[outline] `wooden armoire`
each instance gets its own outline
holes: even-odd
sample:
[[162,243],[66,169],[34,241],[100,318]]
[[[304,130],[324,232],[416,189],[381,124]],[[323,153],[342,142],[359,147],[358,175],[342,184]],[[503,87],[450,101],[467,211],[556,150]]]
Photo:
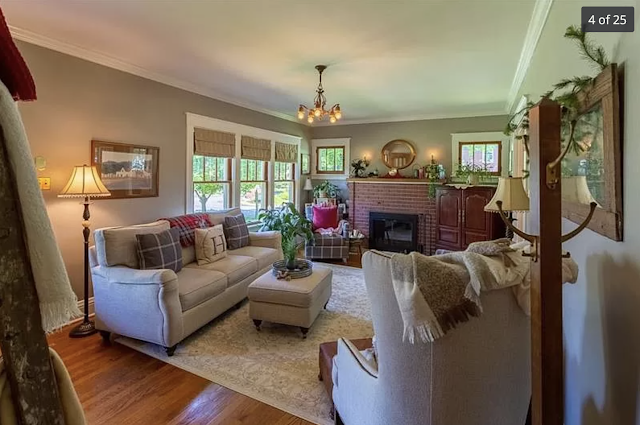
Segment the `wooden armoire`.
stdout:
[[441,186],[436,188],[436,237],[435,248],[456,251],[464,250],[473,242],[497,239],[505,236],[505,226],[499,215],[485,212],[484,207],[489,203],[495,192],[495,187],[477,186],[458,189],[452,186]]

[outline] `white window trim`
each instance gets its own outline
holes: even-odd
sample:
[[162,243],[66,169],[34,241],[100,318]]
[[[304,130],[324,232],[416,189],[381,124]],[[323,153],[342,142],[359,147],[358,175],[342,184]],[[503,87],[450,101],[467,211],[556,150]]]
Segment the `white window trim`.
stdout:
[[[231,193],[231,207],[240,207],[240,175],[241,135],[271,140],[271,160],[268,164],[268,187],[269,197],[266,203],[269,208],[273,207],[274,197],[274,183],[275,141],[297,145],[299,153],[302,137],[272,131],[222,120],[187,112],[186,117],[186,185],[185,208],[186,213],[193,213],[194,208],[193,187],[193,156],[194,152],[193,137],[195,127],[227,132],[235,134],[235,156],[232,160]],[[300,210],[301,188],[299,159],[296,163],[294,191],[298,210]]]
[[476,133],[452,133],[452,152],[451,173],[453,176],[456,172],[458,164],[458,160],[459,144],[463,142],[467,143],[474,142],[481,142],[500,141],[502,145],[501,150],[502,176],[508,176],[510,172],[510,151],[511,141],[510,137],[501,132],[478,132]]
[[[327,180],[344,180],[348,178],[350,173],[350,138],[332,138],[330,139],[311,139],[311,146],[310,158],[311,164],[311,179],[318,180],[316,179]],[[316,159],[318,147],[325,147],[330,146],[344,147],[345,169],[343,173],[329,174],[321,173],[323,174],[318,174],[316,169],[317,159]]]

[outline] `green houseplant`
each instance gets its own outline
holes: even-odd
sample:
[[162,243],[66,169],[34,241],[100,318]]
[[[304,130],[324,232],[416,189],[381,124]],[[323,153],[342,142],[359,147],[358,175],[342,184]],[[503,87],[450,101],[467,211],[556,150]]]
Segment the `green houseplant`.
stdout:
[[266,230],[279,231],[282,236],[282,249],[284,258],[289,269],[295,269],[295,261],[298,250],[305,242],[309,242],[313,240],[312,224],[303,214],[298,211],[293,203],[286,203],[280,208],[262,210],[257,217],[262,221],[263,225],[261,230]]
[[336,198],[340,190],[336,185],[326,180],[321,183],[313,188],[313,193],[315,198]]

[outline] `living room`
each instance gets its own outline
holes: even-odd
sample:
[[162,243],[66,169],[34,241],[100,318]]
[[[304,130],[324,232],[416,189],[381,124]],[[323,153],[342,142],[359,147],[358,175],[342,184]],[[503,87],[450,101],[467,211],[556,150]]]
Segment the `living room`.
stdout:
[[[340,350],[353,350],[355,360],[377,352],[371,338],[385,333],[380,296],[368,291],[367,268],[383,273],[370,251],[416,252],[435,259],[436,253],[465,250],[470,244],[503,238],[507,227],[498,213],[485,210],[500,190],[499,179],[521,180],[533,205],[529,184],[530,154],[519,129],[504,132],[510,122],[523,123],[522,112],[563,79],[601,74],[582,54],[580,42],[564,36],[569,26],[581,26],[583,6],[605,6],[604,2],[567,0],[378,2],[324,2],[322,8],[306,2],[144,2],[5,0],[0,3],[10,34],[35,83],[37,101],[17,103],[41,195],[76,308],[75,318],[47,338],[66,366],[86,423],[328,424],[340,420],[349,425],[369,422],[361,399],[339,395],[357,391],[373,399],[376,385],[364,378],[352,392],[338,386]],[[617,176],[603,188],[618,186],[616,223],[594,216],[595,224],[562,246],[579,270],[575,285],[562,285],[560,337],[564,364],[561,421],[567,424],[636,423],[637,387],[627,371],[637,369],[639,292],[632,283],[640,278],[639,231],[631,218],[640,209],[631,182],[637,177],[638,89],[640,40],[635,32],[587,32],[589,42],[605,51],[609,62],[621,69]],[[166,288],[197,285],[166,292],[116,291],[111,279],[125,267],[137,269],[139,253],[121,248],[108,228],[159,224],[158,231],[168,231],[187,214],[204,214],[208,230],[222,225],[228,257],[249,259],[218,272],[214,286],[198,286],[196,232],[191,227],[191,246],[180,254],[182,274],[155,273]],[[491,384],[512,397],[506,407],[479,393],[481,418],[525,419],[530,408],[529,340],[528,319],[506,328],[516,336],[492,339],[514,369]],[[420,409],[435,416],[406,424],[475,423],[445,403],[420,401]],[[83,165],[96,166],[100,194],[92,193],[83,218],[82,196],[70,184]],[[569,233],[587,216],[563,206],[562,231]],[[563,175],[563,191],[574,181],[579,196],[587,169],[577,159],[575,175]],[[507,211],[519,231],[530,232],[529,215],[516,207]],[[442,341],[458,337],[481,320],[474,317],[443,335]],[[239,213],[245,223],[238,247],[228,231]],[[69,339],[69,331],[86,322],[96,323],[89,336]],[[610,199],[591,187],[588,200],[607,210]],[[420,360],[424,354],[398,343],[391,352]],[[272,212],[291,202],[296,225]],[[453,380],[478,378],[462,366]],[[377,364],[360,365],[371,377],[378,374]],[[483,230],[465,231],[475,217]],[[289,258],[301,263],[301,270],[286,266]],[[636,6],[636,1],[627,0],[615,6]],[[390,415],[406,414],[383,405]],[[83,226],[91,231],[84,245]],[[135,174],[137,160],[146,163]],[[330,218],[320,222],[326,208]]]

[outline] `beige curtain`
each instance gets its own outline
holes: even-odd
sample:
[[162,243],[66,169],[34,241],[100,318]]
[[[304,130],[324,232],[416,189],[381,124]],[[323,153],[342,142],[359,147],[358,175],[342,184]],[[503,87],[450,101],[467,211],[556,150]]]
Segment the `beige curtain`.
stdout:
[[233,158],[235,155],[235,135],[231,133],[219,131],[200,128],[194,128],[194,155],[200,155]]
[[279,142],[275,142],[275,161],[280,162],[290,162],[294,163],[298,162],[298,146],[296,145]]
[[271,141],[266,139],[259,139],[243,135],[241,138],[241,158],[265,161],[271,161]]

